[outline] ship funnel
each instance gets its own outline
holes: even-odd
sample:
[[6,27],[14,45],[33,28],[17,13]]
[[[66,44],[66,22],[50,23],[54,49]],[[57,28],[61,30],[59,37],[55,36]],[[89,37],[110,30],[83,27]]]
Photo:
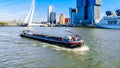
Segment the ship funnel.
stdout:
[[119,16],[120,16],[120,9],[116,10],[116,15]]
[[113,12],[111,11],[106,11],[106,15],[109,16],[113,15]]

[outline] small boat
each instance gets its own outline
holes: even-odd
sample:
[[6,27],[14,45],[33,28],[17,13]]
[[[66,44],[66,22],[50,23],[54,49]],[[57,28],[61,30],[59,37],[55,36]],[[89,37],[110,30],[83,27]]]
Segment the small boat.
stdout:
[[[61,47],[70,48],[82,47],[84,45],[84,41],[80,39],[82,38],[77,36],[79,35],[77,35],[73,37],[71,36],[67,36],[63,38],[64,37],[57,37],[45,35],[43,33],[39,34],[36,34],[32,31],[28,30],[24,30],[21,34],[20,36],[23,37],[34,39],[45,42],[52,44],[55,44]],[[69,32],[70,32],[70,31],[69,30]],[[71,33],[72,33],[72,32],[71,31]]]

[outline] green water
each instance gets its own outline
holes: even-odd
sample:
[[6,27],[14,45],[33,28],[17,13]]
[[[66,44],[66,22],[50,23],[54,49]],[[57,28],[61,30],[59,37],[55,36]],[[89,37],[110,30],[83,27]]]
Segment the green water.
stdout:
[[42,42],[25,38],[21,38],[19,35],[23,29],[26,29],[23,27],[0,27],[0,68],[120,68],[120,30],[102,29],[83,28],[73,28],[63,27],[65,28],[52,27],[48,28],[40,27],[28,28],[33,30],[37,33],[41,33],[58,36],[70,35],[69,33],[65,33],[64,30],[67,29],[68,29],[80,35],[81,35],[85,42],[86,43],[84,44],[88,46],[90,50],[86,51],[82,51],[74,52],[74,50],[70,51],[66,50],[68,49],[63,49],[58,47],[54,47],[55,45],[50,46],[52,45]]

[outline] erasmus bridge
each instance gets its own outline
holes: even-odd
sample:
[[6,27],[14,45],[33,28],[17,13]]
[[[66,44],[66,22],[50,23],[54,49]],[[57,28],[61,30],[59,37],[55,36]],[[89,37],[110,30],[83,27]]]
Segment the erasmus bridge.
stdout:
[[35,13],[35,7],[36,1],[34,0],[32,0],[31,7],[24,21],[24,24],[27,24],[27,26],[37,26],[35,25],[45,26],[47,24],[36,23],[34,22],[33,24],[33,17]]

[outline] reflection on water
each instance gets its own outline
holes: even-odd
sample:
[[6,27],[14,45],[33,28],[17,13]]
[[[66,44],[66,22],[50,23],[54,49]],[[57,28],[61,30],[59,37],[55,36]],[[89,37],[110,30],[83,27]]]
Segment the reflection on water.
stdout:
[[[120,46],[119,47],[120,41],[120,30],[116,30],[98,29],[80,28],[68,28],[63,27],[59,28],[55,27],[46,28],[42,27],[28,28],[33,30],[37,33],[41,33],[58,36],[72,35],[70,34],[65,32],[66,29],[68,29],[80,35],[81,35],[85,42],[86,47],[82,48],[71,49],[63,48],[57,46],[42,42],[30,39],[25,38],[21,38],[19,35],[24,28],[22,27],[0,27],[0,68],[120,68]],[[80,51],[82,50],[87,50],[85,51]]]

